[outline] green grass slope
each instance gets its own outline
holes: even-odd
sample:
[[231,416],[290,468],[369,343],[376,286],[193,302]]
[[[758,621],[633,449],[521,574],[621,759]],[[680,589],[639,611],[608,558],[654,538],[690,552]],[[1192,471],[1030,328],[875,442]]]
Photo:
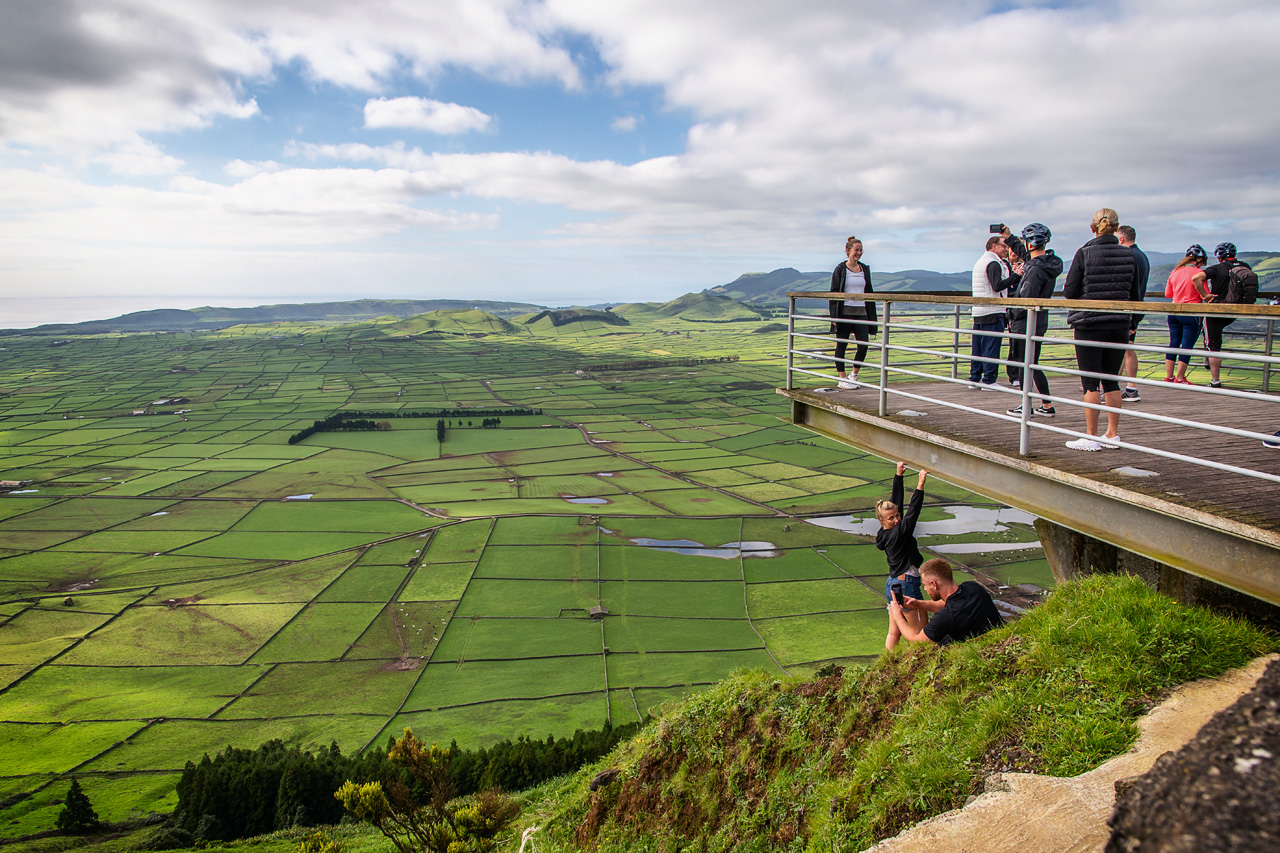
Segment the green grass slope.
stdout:
[[455,334],[518,334],[520,330],[515,324],[478,309],[444,309],[423,313],[384,327],[391,332],[414,335],[435,332]]
[[[679,705],[594,767],[538,790],[529,800],[523,823],[540,826],[538,850],[860,850],[919,821],[962,805],[991,772],[1012,769],[1062,776],[1076,775],[1129,748],[1136,737],[1135,721],[1174,685],[1222,673],[1275,648],[1275,639],[1246,624],[1170,601],[1133,578],[1095,578],[1066,585],[1018,622],[973,641],[943,649],[907,644],[869,667],[839,671],[815,681],[779,680],[759,671],[742,672]],[[608,766],[620,769],[619,779],[593,793],[588,788],[593,774]]]

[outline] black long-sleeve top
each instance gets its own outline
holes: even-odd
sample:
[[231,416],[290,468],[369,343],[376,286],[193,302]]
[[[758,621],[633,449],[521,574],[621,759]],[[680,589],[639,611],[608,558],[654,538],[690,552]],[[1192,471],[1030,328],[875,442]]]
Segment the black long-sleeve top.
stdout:
[[890,500],[902,508],[902,519],[895,527],[878,531],[876,538],[876,544],[879,549],[885,552],[890,576],[899,576],[911,569],[917,569],[924,561],[916,542],[914,531],[924,501],[924,491],[918,488],[914,491],[909,504],[903,507],[904,486],[902,475],[895,475]]

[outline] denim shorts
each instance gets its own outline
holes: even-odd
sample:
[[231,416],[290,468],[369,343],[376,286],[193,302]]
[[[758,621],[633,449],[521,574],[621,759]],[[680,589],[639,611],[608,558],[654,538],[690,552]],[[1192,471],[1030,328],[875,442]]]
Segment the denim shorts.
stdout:
[[900,580],[892,576],[887,578],[884,590],[886,602],[893,601],[892,584],[901,584],[903,596],[923,600],[920,575],[906,575]]

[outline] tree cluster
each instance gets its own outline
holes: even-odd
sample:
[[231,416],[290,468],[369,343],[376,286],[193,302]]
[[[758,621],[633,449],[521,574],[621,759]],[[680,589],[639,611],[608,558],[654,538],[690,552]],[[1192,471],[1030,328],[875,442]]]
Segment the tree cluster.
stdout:
[[734,362],[739,361],[739,356],[734,355],[709,358],[689,358],[665,360],[649,359],[632,360],[613,364],[604,364],[586,365],[581,369],[593,372],[622,371],[657,369],[677,367],[688,367],[711,364]]
[[493,422],[489,427],[497,427],[500,423],[499,416],[533,415],[542,413],[542,409],[513,408],[509,409],[449,409],[429,411],[362,411],[348,410],[340,411],[320,420],[292,435],[288,441],[291,446],[317,433],[337,431],[365,431],[390,429],[389,418],[458,418],[461,426],[461,418],[479,415],[490,415]]
[[[344,756],[336,743],[313,753],[275,739],[254,750],[230,747],[212,757],[206,754],[199,763],[187,762],[178,785],[178,804],[172,826],[182,834],[209,841],[232,840],[294,827],[338,823],[344,808],[333,796],[347,780],[358,786],[376,783],[386,792],[399,791],[401,785],[419,801],[428,793],[406,768],[387,759],[396,742],[390,739],[387,752],[375,750],[361,756]],[[572,737],[535,740],[523,736],[484,748],[464,751],[455,742],[443,749],[442,773],[456,795],[471,795],[490,788],[518,791],[572,771],[603,756],[620,741],[635,734],[640,724],[613,727],[607,724],[600,731],[576,731]]]

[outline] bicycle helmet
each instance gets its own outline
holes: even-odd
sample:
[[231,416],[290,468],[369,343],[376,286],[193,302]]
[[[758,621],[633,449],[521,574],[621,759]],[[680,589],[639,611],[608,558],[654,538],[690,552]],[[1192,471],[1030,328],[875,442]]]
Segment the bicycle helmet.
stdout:
[[1021,233],[1021,238],[1028,247],[1032,249],[1039,249],[1044,247],[1050,240],[1052,235],[1050,229],[1046,226],[1040,223],[1031,223],[1024,228]]
[[1215,249],[1215,254],[1220,262],[1227,259],[1236,257],[1237,253],[1237,248],[1235,244],[1230,242],[1224,242],[1219,244]]
[[1193,244],[1186,249],[1185,257],[1189,257],[1199,262],[1207,261],[1208,256],[1204,248],[1199,244]]

